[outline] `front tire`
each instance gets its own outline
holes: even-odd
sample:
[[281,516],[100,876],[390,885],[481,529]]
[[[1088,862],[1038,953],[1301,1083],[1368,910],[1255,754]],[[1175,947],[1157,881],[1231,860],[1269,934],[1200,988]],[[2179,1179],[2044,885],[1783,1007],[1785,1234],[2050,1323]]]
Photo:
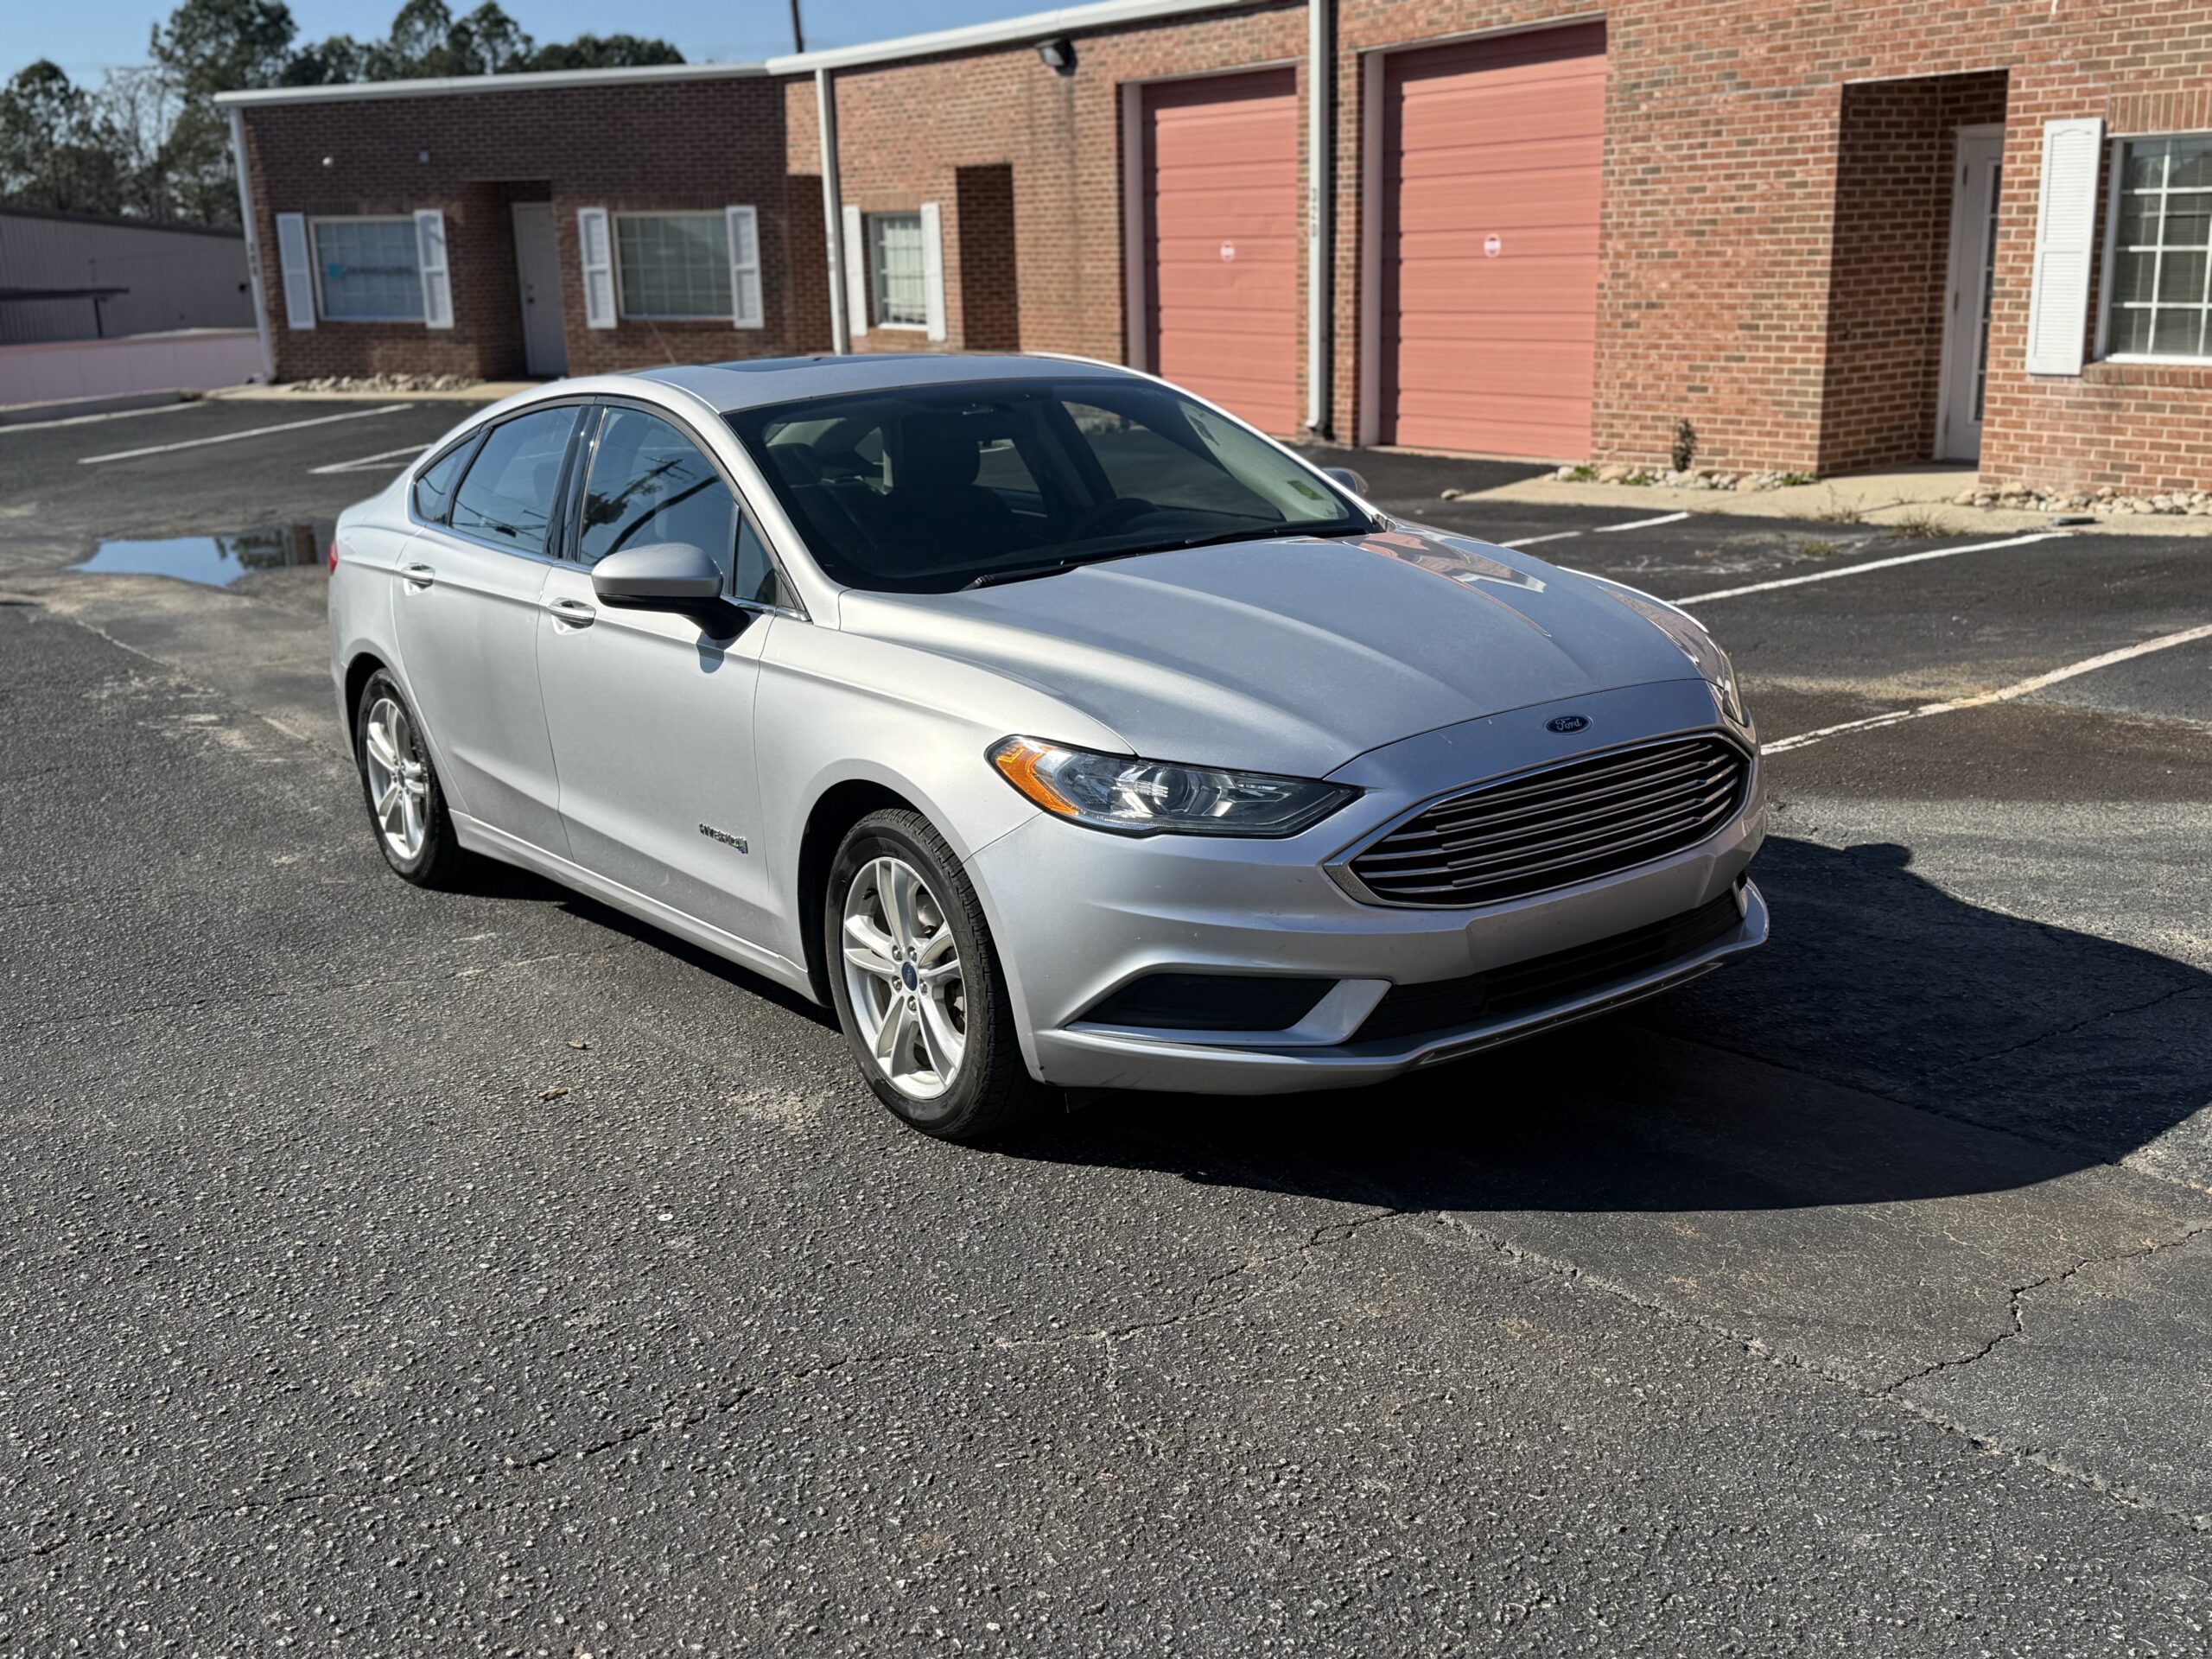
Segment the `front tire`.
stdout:
[[365,683],[355,708],[353,747],[376,843],[396,874],[414,885],[435,888],[459,886],[467,858],[458,842],[419,721],[397,685],[388,673],[378,670]]
[[1042,1108],[1051,1093],[1027,1072],[1000,964],[979,901],[949,846],[925,817],[912,811],[886,810],[866,816],[848,833],[832,865],[823,912],[824,960],[841,1026],[873,1090],[901,1121],[939,1139],[971,1143],[1000,1138]]

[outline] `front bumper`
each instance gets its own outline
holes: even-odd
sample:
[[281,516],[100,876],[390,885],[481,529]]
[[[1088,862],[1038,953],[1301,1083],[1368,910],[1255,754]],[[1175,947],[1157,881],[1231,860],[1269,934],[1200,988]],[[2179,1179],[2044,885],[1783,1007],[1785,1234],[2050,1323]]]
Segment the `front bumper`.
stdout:
[[[1179,836],[1119,838],[1040,815],[980,850],[969,868],[991,921],[1032,1072],[1061,1086],[1254,1095],[1376,1083],[1626,1004],[1688,982],[1764,943],[1767,907],[1744,873],[1764,834],[1764,812],[1756,762],[1742,809],[1706,841],[1678,853],[1576,886],[1478,908],[1403,908],[1359,903],[1325,868],[1348,842],[1429,795],[1522,765],[1527,734],[1563,705],[1549,705],[1423,736],[1373,753],[1336,774],[1370,791],[1356,806],[1297,837],[1272,841]],[[1359,1029],[1392,988],[1478,976],[1663,924],[1736,893],[1737,925],[1673,957],[1491,1017],[1382,1040],[1358,1040]],[[1264,1032],[1139,1030],[1086,1017],[1103,999],[1152,973],[1281,975],[1337,982],[1296,1027]],[[1714,726],[1711,694],[1669,683],[1574,701],[1578,712],[1609,704],[1607,734],[1623,741]]]

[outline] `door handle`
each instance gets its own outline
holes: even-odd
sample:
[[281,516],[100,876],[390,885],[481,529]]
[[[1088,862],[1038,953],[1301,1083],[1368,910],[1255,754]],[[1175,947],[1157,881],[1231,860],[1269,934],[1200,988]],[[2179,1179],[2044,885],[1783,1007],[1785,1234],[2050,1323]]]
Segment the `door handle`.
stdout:
[[419,563],[405,567],[401,573],[409,587],[418,590],[429,588],[435,583],[435,573],[432,566]]
[[596,608],[583,601],[571,598],[560,598],[549,602],[546,608],[559,620],[578,628],[590,626],[596,619]]

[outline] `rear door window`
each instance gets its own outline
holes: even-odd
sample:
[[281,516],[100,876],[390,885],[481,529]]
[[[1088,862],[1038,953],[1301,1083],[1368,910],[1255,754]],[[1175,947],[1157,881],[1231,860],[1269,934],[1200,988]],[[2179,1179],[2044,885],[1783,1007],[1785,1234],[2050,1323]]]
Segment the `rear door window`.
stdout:
[[567,445],[579,411],[575,406],[536,410],[502,423],[487,435],[454,495],[449,524],[455,531],[536,556],[547,552]]

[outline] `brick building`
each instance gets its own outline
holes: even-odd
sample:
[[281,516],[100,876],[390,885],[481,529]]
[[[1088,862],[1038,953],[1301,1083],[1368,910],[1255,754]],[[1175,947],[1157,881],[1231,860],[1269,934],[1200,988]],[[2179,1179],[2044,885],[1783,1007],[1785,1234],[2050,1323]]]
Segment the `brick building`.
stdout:
[[1109,0],[1003,23],[766,62],[251,92],[228,99],[275,376],[430,369],[496,377],[836,349],[1067,351],[1152,367],[1287,435],[1552,459],[1663,460],[1687,421],[1701,464],[1830,473],[1953,458],[1997,480],[2146,490],[2212,485],[2212,8],[2190,0],[1618,1],[1599,11],[1557,0]]

